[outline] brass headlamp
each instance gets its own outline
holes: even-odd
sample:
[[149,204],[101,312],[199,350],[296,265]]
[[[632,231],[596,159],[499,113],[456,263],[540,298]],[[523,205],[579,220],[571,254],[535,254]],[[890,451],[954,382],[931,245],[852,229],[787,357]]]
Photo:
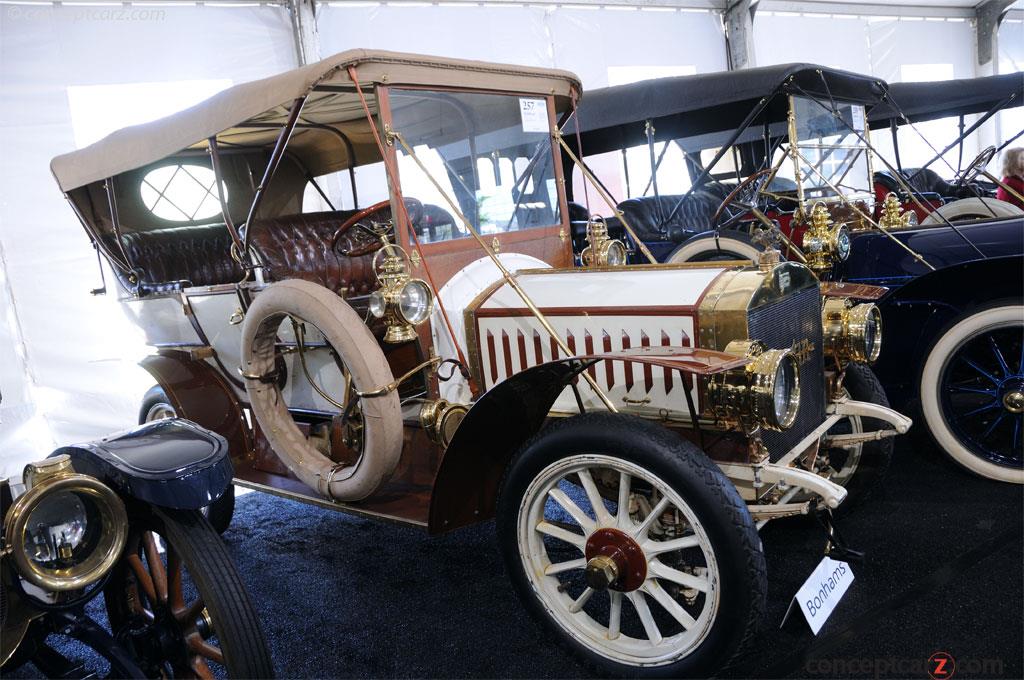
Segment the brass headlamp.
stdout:
[[878,225],[885,229],[893,229],[914,227],[918,225],[917,214],[912,210],[903,211],[900,203],[895,193],[891,192],[886,195],[882,207]]
[[4,520],[4,542],[19,575],[31,584],[48,591],[80,590],[98,581],[105,576],[121,556],[127,539],[127,517],[123,503],[114,491],[94,477],[75,473],[68,456],[60,455],[26,466],[24,476],[27,490],[14,501]]
[[779,431],[789,428],[795,421],[800,401],[800,389],[798,364],[790,349],[765,349],[760,341],[738,340],[726,345],[725,352],[752,359],[746,366],[714,376],[709,380],[708,391],[711,411],[718,417],[738,420],[748,425]]
[[588,267],[595,266],[622,266],[626,264],[627,256],[627,251],[622,241],[610,237],[605,219],[598,215],[590,218],[588,222],[586,238],[588,245],[581,253],[581,260],[583,265]]
[[428,319],[433,307],[433,293],[426,281],[411,278],[409,271],[409,255],[397,245],[387,243],[374,255],[373,266],[380,287],[369,296],[369,310],[373,316],[385,319],[387,326],[384,341],[390,343],[398,343],[410,341],[416,338],[414,327]]
[[854,304],[849,298],[831,297],[825,299],[822,309],[823,341],[826,352],[838,356],[840,360],[848,360],[871,363],[879,357],[882,341],[882,329],[881,312],[876,305],[869,303]]
[[810,225],[803,237],[802,249],[806,259],[806,264],[814,271],[819,273],[831,269],[835,261],[844,261],[849,257],[851,245],[849,232],[845,224],[834,224],[825,203],[819,201],[813,207],[810,217]]

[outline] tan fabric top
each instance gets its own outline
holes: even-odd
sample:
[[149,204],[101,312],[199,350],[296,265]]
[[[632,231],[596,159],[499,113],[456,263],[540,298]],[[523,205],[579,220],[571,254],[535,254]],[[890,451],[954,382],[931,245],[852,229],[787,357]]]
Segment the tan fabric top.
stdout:
[[[64,192],[155,162],[189,147],[205,147],[205,139],[254,120],[283,120],[290,102],[309,93],[314,87],[322,85],[352,86],[347,67],[357,66],[360,85],[369,88],[374,84],[441,86],[552,95],[560,99],[568,98],[572,90],[581,91],[579,78],[572,72],[393,52],[356,49],[340,53],[316,63],[270,77],[233,86],[194,106],[163,119],[118,130],[88,147],[58,156],[51,161],[51,170]],[[364,116],[361,106],[340,107],[331,107],[339,118],[331,123],[358,120]],[[276,133],[263,132],[264,137],[276,139]],[[312,103],[308,101],[302,118]]]

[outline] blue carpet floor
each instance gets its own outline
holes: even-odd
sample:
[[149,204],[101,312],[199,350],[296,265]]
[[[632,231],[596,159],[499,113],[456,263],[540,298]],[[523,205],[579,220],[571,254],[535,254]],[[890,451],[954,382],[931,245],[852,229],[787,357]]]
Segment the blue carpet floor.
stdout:
[[[225,536],[262,616],[280,678],[336,677],[571,678],[589,674],[527,617],[505,578],[491,523],[433,539],[414,529],[378,523],[259,494],[240,496],[234,523]],[[857,580],[817,638],[806,627],[778,628],[789,600],[823,555],[821,531],[804,518],[774,522],[762,532],[769,573],[769,609],[761,636],[729,675],[736,677],[927,677],[927,658],[943,651],[957,659],[956,677],[1024,677],[1022,570],[1022,524],[1024,488],[972,478],[910,438],[902,439],[881,493],[839,525],[853,547],[867,551],[867,561],[853,567]],[[35,669],[26,666],[16,676],[35,677]]]

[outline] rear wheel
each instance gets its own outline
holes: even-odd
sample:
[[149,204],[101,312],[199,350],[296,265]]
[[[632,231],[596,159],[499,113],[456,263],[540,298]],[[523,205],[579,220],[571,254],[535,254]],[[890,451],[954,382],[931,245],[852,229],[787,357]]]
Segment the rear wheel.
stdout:
[[765,608],[766,579],[764,557],[753,520],[734,486],[699,449],[660,427],[630,416],[595,412],[558,421],[525,445],[511,464],[498,504],[498,537],[512,582],[530,612],[547,626],[563,644],[605,672],[636,676],[705,676],[724,667],[752,636]]
[[129,649],[150,677],[190,677],[209,678],[226,675],[236,678],[262,678],[274,676],[271,658],[256,612],[223,542],[202,515],[195,511],[154,510],[146,519],[132,521],[124,557],[115,567],[104,592],[109,620],[116,637]]
[[[176,411],[162,387],[155,385],[145,393],[140,409],[139,418],[140,424],[158,420],[177,417]],[[235,490],[233,485],[229,485],[222,495],[210,505],[202,508],[201,511],[216,531],[221,534],[229,527],[233,517],[235,502]]]

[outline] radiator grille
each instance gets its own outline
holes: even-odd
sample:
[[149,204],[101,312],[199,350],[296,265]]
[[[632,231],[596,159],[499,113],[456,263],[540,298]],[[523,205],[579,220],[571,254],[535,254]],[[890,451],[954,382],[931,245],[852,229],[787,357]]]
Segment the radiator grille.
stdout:
[[809,287],[775,303],[764,305],[748,313],[749,338],[763,342],[767,348],[781,349],[791,347],[795,341],[806,339],[813,343],[813,350],[808,358],[800,366],[801,399],[796,421],[790,429],[782,432],[764,431],[763,440],[773,461],[778,459],[823,421],[825,414],[825,387],[820,298],[817,287]]

